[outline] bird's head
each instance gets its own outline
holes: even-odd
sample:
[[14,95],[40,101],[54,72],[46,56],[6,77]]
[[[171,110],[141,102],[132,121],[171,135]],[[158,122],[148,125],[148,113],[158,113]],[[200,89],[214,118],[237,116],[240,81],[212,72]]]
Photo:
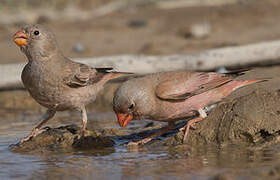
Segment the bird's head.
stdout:
[[145,118],[149,118],[150,113],[152,110],[153,103],[152,102],[151,94],[147,92],[150,90],[147,86],[143,86],[134,79],[133,79],[124,83],[119,87],[115,93],[113,101],[113,109],[115,112],[117,116],[119,124],[122,127],[126,127],[127,124],[132,120],[139,120]]
[[49,57],[52,56],[58,52],[59,52],[59,50],[54,34],[46,28],[44,26],[36,24],[35,25],[31,24],[33,25],[27,25],[22,28],[14,34],[13,40],[20,48],[25,54],[29,60],[36,60]]

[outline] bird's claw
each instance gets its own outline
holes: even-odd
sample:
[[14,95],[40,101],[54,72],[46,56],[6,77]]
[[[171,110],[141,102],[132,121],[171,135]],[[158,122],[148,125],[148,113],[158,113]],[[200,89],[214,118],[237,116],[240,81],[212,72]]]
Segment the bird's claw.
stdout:
[[187,125],[189,124],[186,125],[183,127],[179,129],[179,130],[184,132],[183,143],[186,142],[187,136],[188,133],[190,128],[193,129],[197,129],[192,126],[194,125]]
[[[190,124],[190,129],[195,130],[198,128],[194,125],[196,124],[192,124],[191,126]],[[181,128],[180,127],[179,131],[185,131],[186,130],[186,126],[185,126]]]
[[38,134],[39,130],[40,129],[34,129],[31,133],[31,134],[26,137],[24,137],[24,138],[20,140],[20,144],[21,144],[28,141]]
[[128,143],[127,146],[131,147],[132,146],[138,146],[140,144],[138,142],[134,142],[132,141]]
[[190,129],[195,130],[197,129],[196,125],[194,125],[197,123],[195,123],[191,125],[190,124]]
[[142,140],[134,142],[133,141],[129,142],[127,146],[131,147],[134,146],[139,146],[143,145],[148,142],[150,141],[147,141],[146,143],[145,139]]
[[85,132],[86,131],[82,130],[80,135],[82,139],[83,138],[85,137]]
[[29,141],[32,137],[30,135],[26,137],[21,139],[20,142],[20,144],[25,143],[23,142]]

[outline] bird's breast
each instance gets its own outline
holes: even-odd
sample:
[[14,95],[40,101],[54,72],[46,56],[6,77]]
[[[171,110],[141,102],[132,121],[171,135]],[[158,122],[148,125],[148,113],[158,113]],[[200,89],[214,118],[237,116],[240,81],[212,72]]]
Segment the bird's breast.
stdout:
[[22,73],[22,80],[24,85],[29,92],[32,97],[40,104],[48,108],[52,108],[53,107],[57,104],[59,99],[57,98],[62,90],[63,87],[59,85],[60,83],[60,78],[55,75],[57,74],[51,70],[53,69],[47,67],[43,65],[33,64],[27,64]]
[[22,80],[24,85],[29,92],[32,97],[40,104],[45,107],[55,109],[59,111],[69,109],[73,109],[81,107],[96,99],[96,94],[99,90],[95,85],[77,88],[72,88],[64,84],[63,77],[59,70],[56,70],[43,65],[38,66],[38,65],[28,65],[24,69],[22,73]]

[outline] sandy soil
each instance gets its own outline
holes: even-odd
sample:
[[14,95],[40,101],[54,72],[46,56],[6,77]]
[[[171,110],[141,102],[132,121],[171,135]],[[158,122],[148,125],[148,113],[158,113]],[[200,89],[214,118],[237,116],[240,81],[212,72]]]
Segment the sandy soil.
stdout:
[[[69,57],[83,57],[104,56],[118,54],[151,54],[156,55],[167,54],[188,53],[198,51],[205,49],[244,44],[262,41],[279,39],[280,35],[279,13],[280,2],[276,0],[269,0],[265,1],[246,1],[237,4],[214,7],[185,7],[173,9],[160,9],[152,7],[145,7],[127,11],[121,11],[103,17],[90,19],[78,22],[69,20],[50,21],[46,21],[46,25],[55,32],[59,43],[65,54]],[[12,35],[18,29],[17,25],[9,26],[0,25],[0,55],[1,63],[9,63],[25,61],[25,58],[12,41]],[[211,30],[209,35],[204,38],[197,38],[190,36],[190,27],[194,24],[205,23],[209,23]],[[84,52],[78,53],[72,50],[74,45],[79,43],[85,48]]]

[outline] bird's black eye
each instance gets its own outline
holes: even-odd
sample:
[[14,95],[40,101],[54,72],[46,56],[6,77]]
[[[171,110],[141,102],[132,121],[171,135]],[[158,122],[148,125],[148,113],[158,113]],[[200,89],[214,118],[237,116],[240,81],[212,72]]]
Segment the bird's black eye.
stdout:
[[34,35],[36,35],[36,36],[40,34],[38,30],[36,30],[35,32],[34,30]]
[[130,110],[132,110],[134,108],[134,104],[132,104],[127,108]]

